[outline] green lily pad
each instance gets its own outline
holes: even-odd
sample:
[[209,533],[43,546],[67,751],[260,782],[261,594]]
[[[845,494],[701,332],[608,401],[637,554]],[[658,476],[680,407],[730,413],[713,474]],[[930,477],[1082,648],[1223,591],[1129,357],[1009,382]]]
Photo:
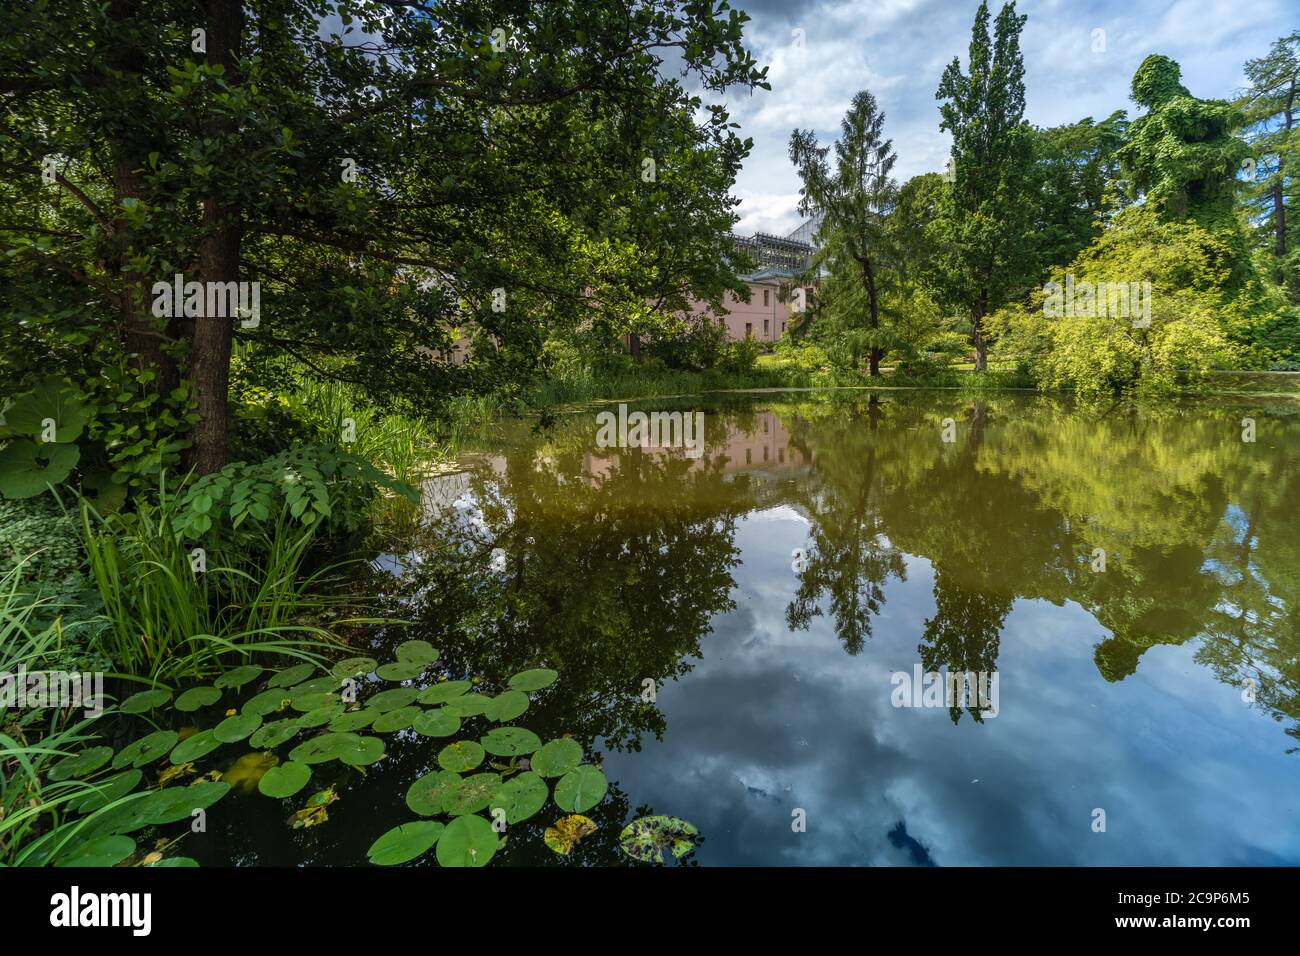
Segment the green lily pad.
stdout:
[[113,757],[113,748],[106,746],[99,746],[89,748],[78,753],[64,758],[56,763],[50,768],[48,776],[51,781],[62,781],[67,779],[84,777],[104,766]]
[[121,750],[114,758],[112,762],[113,769],[123,769],[129,765],[135,768],[140,768],[166,755],[176,743],[179,736],[174,730],[160,730],[136,741]]
[[347,711],[334,717],[329,724],[329,730],[339,732],[355,731],[370,726],[382,713],[368,708],[364,708],[353,711]]
[[538,668],[521,672],[509,678],[508,685],[511,689],[526,692],[536,691],[546,687],[553,683],[558,678],[558,672],[554,670],[545,668]]
[[411,688],[395,688],[380,692],[367,699],[365,703],[366,708],[383,712],[394,710],[411,705],[419,694],[419,689]]
[[25,439],[11,441],[0,450],[0,484],[4,497],[12,499],[30,498],[42,493],[50,486],[59,484],[67,479],[80,458],[80,448],[74,444],[47,443],[40,445]]
[[396,662],[378,666],[376,673],[383,680],[400,681],[417,678],[427,670],[428,665],[414,662]]
[[411,784],[406,794],[406,803],[411,810],[421,816],[432,816],[442,812],[446,799],[458,786],[462,778],[453,771],[441,770],[423,775]]
[[472,775],[463,779],[459,783],[445,799],[443,808],[446,813],[453,816],[476,812],[487,807],[501,786],[501,776],[496,773],[486,772]]
[[200,865],[193,858],[181,856],[176,857],[169,857],[147,865],[151,868],[196,868]]
[[323,708],[340,701],[339,695],[331,692],[310,692],[297,695],[291,698],[291,705],[294,710],[304,713]]
[[309,739],[295,747],[289,754],[290,761],[305,764],[321,763],[340,758],[351,749],[357,747],[361,739],[358,735],[349,733],[328,732]]
[[417,858],[429,850],[439,839],[445,828],[442,823],[434,821],[415,821],[410,823],[400,825],[390,830],[377,839],[368,850],[368,859],[372,864],[386,866],[402,864]]
[[444,867],[483,867],[491,860],[499,845],[498,836],[490,823],[480,816],[469,814],[454,818],[438,839],[436,854],[439,864]]
[[467,680],[457,680],[434,684],[420,693],[417,699],[420,704],[431,705],[444,703],[467,692],[473,684]]
[[476,767],[483,761],[485,754],[484,748],[478,743],[471,741],[458,741],[443,748],[438,755],[438,763],[445,769],[459,773],[463,773]]
[[581,762],[583,755],[581,746],[570,738],[561,738],[549,742],[540,748],[531,759],[531,769],[543,777],[555,777],[564,775],[574,769]]
[[491,699],[483,714],[490,720],[500,723],[515,719],[527,710],[529,703],[528,695],[521,691],[512,690],[503,693]]
[[249,739],[249,745],[261,749],[273,749],[283,744],[302,731],[303,727],[298,719],[288,718],[269,723],[265,723],[255,731]]
[[430,664],[437,660],[440,652],[428,642],[423,640],[408,640],[396,648],[395,655],[400,662],[422,664]]
[[287,696],[291,698],[316,693],[338,693],[342,684],[342,680],[329,676],[325,676],[304,681],[289,688]]
[[161,706],[171,699],[171,692],[163,689],[150,689],[131,695],[122,702],[119,709],[123,714],[142,714]]
[[491,754],[499,756],[516,756],[534,753],[541,747],[542,743],[539,737],[531,731],[524,728],[512,727],[497,727],[489,731],[480,741],[486,751]]
[[292,687],[308,679],[315,672],[316,668],[312,663],[303,662],[286,668],[278,672],[267,681],[268,688],[285,688]]
[[174,787],[152,792],[129,807],[130,830],[147,825],[163,825],[190,818],[195,811],[208,808],[228,793],[231,787],[224,782],[200,781],[186,787]]
[[678,858],[694,849],[698,832],[692,824],[678,818],[660,815],[654,815],[640,818],[628,824],[621,832],[619,838],[620,845],[624,852],[636,859],[645,862],[662,862],[662,851],[667,848]]
[[143,778],[143,772],[138,769],[130,769],[101,781],[88,784],[96,789],[69,802],[68,808],[77,813],[87,814],[103,808],[124,796],[135,788]]
[[557,806],[571,813],[582,813],[599,803],[607,791],[607,781],[603,772],[591,765],[581,765],[563,776],[555,786],[554,799]]
[[221,744],[211,729],[194,734],[175,746],[170,755],[171,764],[177,765],[193,761],[217,749]]
[[423,715],[424,711],[416,706],[406,706],[384,713],[373,721],[373,730],[378,733],[388,733],[409,727],[414,719]]
[[366,766],[376,763],[385,756],[385,749],[383,741],[378,737],[358,737],[358,742],[346,748],[340,758],[341,762],[353,766]]
[[262,776],[258,783],[258,789],[263,795],[274,798],[286,798],[295,794],[306,785],[311,776],[311,768],[307,765],[290,761],[271,768]]
[[122,835],[109,835],[98,837],[61,851],[54,865],[58,867],[91,867],[95,868],[112,867],[126,859],[134,853],[137,846],[133,838]]
[[442,708],[426,711],[412,721],[411,726],[416,732],[428,737],[445,737],[453,735],[459,730],[461,723],[459,716],[449,712]]
[[221,696],[221,691],[213,686],[198,686],[187,690],[178,696],[174,705],[175,709],[184,712],[192,712],[216,702]]
[[260,676],[265,671],[261,666],[248,664],[236,667],[224,673],[214,680],[213,685],[221,689],[238,689]]
[[268,689],[252,697],[241,706],[241,713],[248,714],[255,714],[262,718],[277,710],[288,698],[284,689]]
[[341,679],[363,677],[373,672],[377,666],[377,662],[374,658],[366,656],[354,656],[338,662],[331,669],[332,674]]
[[256,714],[239,714],[226,718],[213,729],[213,733],[217,740],[224,743],[232,743],[246,738],[262,725],[262,717]]
[[490,809],[500,808],[505,811],[507,823],[514,824],[528,819],[536,814],[543,807],[549,794],[546,781],[530,770],[512,778],[500,786],[490,802]]
[[336,702],[324,706],[315,708],[302,714],[296,721],[301,728],[311,728],[323,726],[331,723],[338,717],[344,713],[344,703]]
[[445,709],[456,714],[462,718],[472,716],[484,714],[491,703],[492,699],[479,693],[470,693],[450,699],[443,705]]

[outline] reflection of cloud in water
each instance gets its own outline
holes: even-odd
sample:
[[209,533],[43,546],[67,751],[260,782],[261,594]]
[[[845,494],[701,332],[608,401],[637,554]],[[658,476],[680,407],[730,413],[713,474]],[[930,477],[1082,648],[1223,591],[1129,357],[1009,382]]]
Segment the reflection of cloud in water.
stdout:
[[[814,617],[807,631],[788,632],[783,615],[797,584],[787,556],[805,530],[771,521],[746,521],[736,535],[746,562],[735,595],[737,610],[715,619],[696,669],[658,693],[668,726],[663,741],[647,741],[641,754],[607,754],[605,771],[639,802],[691,820],[707,838],[698,855],[703,863],[881,865],[1076,864],[1087,865],[1300,863],[1300,829],[1293,824],[1299,769],[1275,736],[1260,732],[1261,713],[1234,701],[1239,693],[1193,662],[1195,644],[1152,648],[1137,673],[1116,684],[1104,681],[1093,662],[1093,648],[1109,634],[1075,603],[1017,600],[1000,636],[1001,714],[981,725],[951,722],[945,709],[895,709],[889,703],[889,675],[916,663],[918,638],[934,608],[929,563],[909,556],[907,581],[892,581],[873,637],[859,656],[847,658],[827,616]],[[1090,830],[1095,806],[1107,810],[1107,833]],[[807,833],[791,832],[793,809],[807,811]]]

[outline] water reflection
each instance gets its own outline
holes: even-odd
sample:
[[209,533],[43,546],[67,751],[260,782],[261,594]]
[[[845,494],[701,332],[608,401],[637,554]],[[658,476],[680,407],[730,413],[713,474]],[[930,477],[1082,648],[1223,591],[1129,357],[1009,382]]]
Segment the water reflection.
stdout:
[[[624,863],[615,841],[623,822],[645,812],[688,818],[706,837],[694,859],[707,863],[994,864],[1210,864],[1300,862],[1295,798],[1300,766],[1288,752],[1300,734],[1300,548],[1296,533],[1300,417],[1292,407],[1213,406],[1088,410],[1044,398],[895,392],[877,396],[797,395],[713,404],[705,410],[705,453],[695,459],[680,448],[598,449],[594,412],[572,415],[541,436],[519,426],[426,490],[426,525],[389,588],[393,613],[441,649],[449,673],[499,683],[526,666],[554,666],[562,676],[527,719],[542,736],[571,733],[606,767],[612,795],[590,814],[602,827],[566,863]],[[302,857],[335,863],[405,815],[404,786],[433,762],[427,741],[398,739],[355,798],[375,813],[354,842],[343,816]],[[921,670],[1000,674],[999,719],[984,719],[975,707],[901,709],[890,705],[891,673]],[[501,862],[558,863],[532,831],[512,834]],[[1257,442],[1240,441],[1242,416],[1258,420]],[[1094,809],[1106,809],[1107,832],[1092,832]],[[807,814],[807,833],[791,829],[795,810]],[[952,419],[956,441],[943,442],[944,419]]]

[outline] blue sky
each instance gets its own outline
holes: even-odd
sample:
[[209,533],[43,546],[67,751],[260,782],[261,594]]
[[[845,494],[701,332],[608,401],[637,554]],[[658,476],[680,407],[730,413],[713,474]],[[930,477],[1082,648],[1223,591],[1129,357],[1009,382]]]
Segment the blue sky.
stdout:
[[[783,233],[797,225],[798,182],[786,152],[792,128],[815,128],[824,145],[833,141],[853,94],[864,87],[874,93],[886,113],[886,134],[894,140],[899,182],[919,173],[941,170],[947,158],[950,138],[938,129],[939,115],[934,93],[945,65],[958,55],[964,64],[977,0],[736,0],[753,19],[746,29],[747,44],[760,64],[768,65],[772,90],[726,97],[734,119],[755,144],[735,187],[742,235],[759,230]],[[1131,76],[1146,55],[1159,51],[1182,65],[1184,84],[1198,97],[1231,97],[1244,83],[1244,61],[1263,54],[1276,38],[1300,26],[1300,6],[1286,0],[1020,0],[1017,11],[1030,17],[1020,40],[1026,64],[1027,120],[1039,126],[1054,126],[1091,116],[1099,119],[1118,109],[1134,110],[1128,95]],[[1093,30],[1105,30],[1105,52],[1093,52]],[[796,51],[792,30],[804,30],[804,51]],[[1001,4],[990,4],[994,17]]]

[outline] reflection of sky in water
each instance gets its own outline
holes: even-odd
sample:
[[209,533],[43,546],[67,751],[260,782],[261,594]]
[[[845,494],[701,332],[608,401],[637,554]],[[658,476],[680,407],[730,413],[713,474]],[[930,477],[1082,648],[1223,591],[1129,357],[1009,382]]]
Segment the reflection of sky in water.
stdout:
[[[1000,714],[978,726],[967,715],[954,727],[945,708],[895,709],[890,703],[890,673],[912,670],[925,620],[935,611],[929,562],[908,557],[906,582],[891,581],[872,637],[858,656],[847,656],[827,616],[814,617],[808,631],[789,632],[784,614],[797,585],[789,554],[806,543],[807,521],[789,508],[752,515],[738,525],[736,541],[745,562],[737,570],[736,611],[716,617],[696,669],[657,693],[668,726],[662,742],[647,738],[640,753],[606,753],[605,771],[638,802],[692,821],[707,838],[697,857],[706,864],[912,865],[931,859],[938,864],[1187,865],[1300,863],[1300,828],[1296,827],[1300,761],[1284,752],[1293,741],[1193,659],[1198,642],[1147,649],[1136,674],[1107,684],[1092,659],[1104,630],[1078,605],[1020,600],[1005,621],[999,644]],[[793,833],[791,812],[798,806],[807,812],[807,833]],[[1092,833],[1092,810],[1106,810],[1107,833]]]

